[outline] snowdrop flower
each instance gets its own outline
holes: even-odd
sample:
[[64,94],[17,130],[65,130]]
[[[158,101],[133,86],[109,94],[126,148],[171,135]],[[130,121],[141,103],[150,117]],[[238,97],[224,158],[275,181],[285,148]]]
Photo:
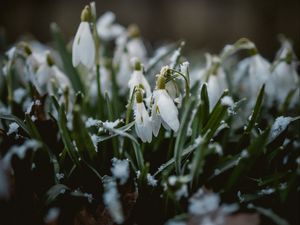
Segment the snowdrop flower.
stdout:
[[197,74],[194,73],[192,77],[192,83],[194,84],[198,81],[200,81],[203,85],[203,83],[207,83],[207,91],[208,93],[210,106],[210,110],[213,109],[213,108],[221,96],[223,94],[224,90],[228,88],[227,84],[226,77],[224,70],[221,65],[219,57],[210,55],[211,54],[207,54],[205,55],[206,59],[206,63],[204,67],[205,68],[200,69]]
[[160,75],[157,80],[157,88],[153,93],[154,105],[153,103],[152,110],[152,127],[154,136],[157,136],[160,128],[161,124],[168,130],[171,129],[177,132],[179,128],[178,111],[178,110],[175,105],[172,98],[170,97],[165,88],[165,85],[166,81],[164,76]]
[[147,53],[146,49],[141,38],[139,28],[135,25],[131,25],[130,27],[129,25],[128,32],[129,38],[128,42],[126,46],[128,52],[131,58],[135,57],[140,59],[144,64],[146,63]]
[[150,118],[143,102],[142,92],[141,89],[138,88],[135,93],[136,99],[135,107],[134,111],[135,117],[135,129],[138,136],[139,137],[140,137],[143,142],[149,142],[149,144],[152,140],[152,127]]
[[239,63],[237,67],[237,71],[234,78],[234,84],[238,85],[239,90],[236,91],[241,92],[242,97],[246,97],[250,100],[248,105],[251,107],[254,103],[260,89],[262,85],[266,83],[270,77],[270,63],[265,59],[261,55],[257,54],[256,49],[253,49],[253,54],[249,57],[243,60]]
[[133,91],[135,87],[141,87],[146,94],[146,98],[148,98],[148,100],[151,96],[151,90],[150,86],[148,82],[143,74],[143,68],[140,62],[136,59],[133,60],[134,67],[134,71],[128,83],[128,86],[130,90],[130,96],[132,96]]
[[118,85],[120,94],[123,95],[127,92],[128,88],[128,81],[129,81],[131,77],[132,69],[130,64],[130,60],[129,56],[127,52],[125,52],[125,53],[121,55],[121,58],[119,63],[119,67],[116,78],[117,77],[116,81]]
[[118,24],[114,24],[115,18],[115,14],[109,11],[109,12],[104,13],[98,20],[97,23],[97,31],[101,39],[106,40],[106,41],[114,39],[120,35],[124,32],[124,27]]
[[284,103],[287,96],[291,90],[295,90],[294,97],[291,99],[290,106],[296,105],[297,101],[297,96],[299,96],[299,76],[297,72],[297,63],[293,62],[293,58],[295,58],[291,44],[289,42],[285,41],[282,46],[278,53],[278,58],[275,62],[275,67],[272,73],[271,79],[273,87],[273,92],[269,94],[272,95],[274,100],[281,104]]
[[74,39],[72,50],[72,62],[74,67],[78,66],[80,62],[81,63],[89,69],[91,69],[92,68],[95,61],[95,45],[90,26],[89,22],[91,18],[91,14],[90,7],[86,6],[82,12],[81,17],[81,22],[78,29]]
[[59,89],[59,91],[63,92],[66,88],[70,88],[71,86],[70,82],[66,75],[55,65],[53,60],[49,53],[46,53],[46,56],[47,62],[41,65],[38,69],[35,76],[34,77],[34,82],[33,82],[36,86],[37,89],[40,93],[44,94],[47,92],[51,93],[49,94],[54,94],[53,86],[54,88],[54,86]]

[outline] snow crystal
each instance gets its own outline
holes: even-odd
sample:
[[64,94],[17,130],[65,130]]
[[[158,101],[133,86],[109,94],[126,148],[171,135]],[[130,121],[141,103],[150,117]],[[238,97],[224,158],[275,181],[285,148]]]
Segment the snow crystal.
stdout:
[[7,133],[9,135],[13,133],[17,133],[19,126],[16,122],[14,122],[9,125],[9,129]]
[[64,174],[62,173],[57,173],[56,176],[57,179],[60,180],[64,178]]
[[13,94],[13,98],[16,103],[20,103],[26,94],[26,90],[22,88],[18,88],[14,90]]
[[95,126],[96,127],[98,127],[100,125],[101,121],[91,118],[88,118],[86,122],[85,121],[85,125],[87,128]]
[[269,195],[275,192],[275,189],[273,188],[267,188],[263,189],[257,194],[262,195]]
[[175,193],[176,199],[179,200],[183,197],[188,197],[188,188],[186,184],[182,185]]
[[116,183],[113,179],[109,177],[105,177],[104,180],[104,185],[105,191],[103,195],[103,199],[104,203],[108,209],[108,210],[114,221],[118,224],[122,224],[124,220],[124,214],[123,216],[122,206],[119,200],[120,196],[117,189]]
[[290,117],[285,117],[281,116],[277,118],[276,119],[273,125],[272,126],[270,134],[270,139],[273,140],[283,132],[287,127],[292,120],[292,118]]
[[190,198],[189,203],[190,203],[188,209],[189,213],[196,215],[204,215],[211,212],[216,210],[219,206],[220,201],[220,197],[216,194],[208,192],[204,192],[204,190],[203,189],[199,189],[197,193],[192,196],[192,198]]
[[247,158],[249,155],[248,151],[245,149],[241,152],[241,157],[243,158]]
[[116,158],[113,158],[112,161],[113,168],[112,166],[111,171],[114,177],[120,180],[120,184],[125,184],[129,177],[129,163],[127,159],[123,160],[120,160]]
[[113,129],[114,128],[123,121],[120,119],[118,119],[114,121],[107,121],[103,122],[103,125],[105,129]]
[[93,134],[92,136],[91,134],[91,139],[95,148],[96,151],[98,151],[98,147],[99,137],[97,135]]
[[153,187],[157,186],[157,182],[158,182],[152,175],[148,173],[147,175],[147,179],[148,185],[153,186]]
[[93,194],[85,193],[83,194],[85,198],[86,197],[89,203],[92,203],[93,199],[94,199],[92,195]]
[[223,106],[234,107],[234,103],[233,99],[229,96],[225,96],[221,99],[221,103]]
[[44,219],[44,221],[46,224],[50,223],[48,224],[55,222],[53,221],[57,220],[58,217],[60,213],[60,209],[56,207],[51,208],[49,209],[47,214]]

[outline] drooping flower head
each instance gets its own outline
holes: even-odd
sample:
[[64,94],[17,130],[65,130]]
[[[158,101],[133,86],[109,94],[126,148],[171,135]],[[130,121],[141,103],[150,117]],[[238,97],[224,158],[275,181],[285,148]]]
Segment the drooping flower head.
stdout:
[[136,102],[134,107],[135,121],[135,130],[138,136],[139,137],[140,137],[143,142],[149,142],[149,144],[152,140],[152,130],[151,121],[148,113],[143,102],[143,93],[141,89],[139,88],[137,88],[135,92],[135,94]]
[[177,107],[175,105],[173,100],[170,96],[166,90],[166,79],[164,75],[160,74],[157,79],[156,88],[156,89],[153,93],[154,105],[153,103],[152,109],[152,113],[151,117],[152,121],[152,128],[154,136],[157,136],[160,128],[161,124],[168,130],[172,129],[176,132],[177,132],[179,128],[178,111]]
[[135,87],[141,87],[145,93],[147,99],[150,99],[151,95],[151,88],[148,82],[143,73],[143,67],[140,61],[136,58],[135,58],[131,61],[133,61],[134,70],[128,83],[128,86],[130,90],[130,96],[131,96]]
[[90,6],[87,5],[83,10],[81,16],[81,22],[79,26],[73,42],[72,53],[72,60],[73,66],[77,66],[81,63],[82,64],[89,69],[93,67],[95,60],[95,45],[90,26],[91,16],[91,11]]

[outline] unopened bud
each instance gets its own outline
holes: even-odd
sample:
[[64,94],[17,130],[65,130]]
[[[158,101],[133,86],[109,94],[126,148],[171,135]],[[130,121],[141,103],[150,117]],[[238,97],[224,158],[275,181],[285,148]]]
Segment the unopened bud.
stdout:
[[81,17],[81,21],[84,22],[90,22],[91,20],[91,10],[89,5],[86,5],[84,9],[82,10]]
[[46,60],[49,67],[50,65],[50,67],[54,65],[55,64],[53,59],[50,54],[51,53],[47,53],[46,58]]
[[136,24],[132,24],[130,25],[129,25],[128,29],[128,33],[129,37],[136,38],[136,37],[140,37],[140,32],[139,28]]

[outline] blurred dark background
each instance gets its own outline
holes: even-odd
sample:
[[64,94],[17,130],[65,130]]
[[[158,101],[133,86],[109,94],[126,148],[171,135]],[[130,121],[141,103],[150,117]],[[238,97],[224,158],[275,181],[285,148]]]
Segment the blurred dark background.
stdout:
[[[174,41],[183,38],[187,41],[187,48],[205,50],[218,53],[225,44],[234,42],[241,37],[247,37],[254,41],[263,55],[271,59],[278,48],[277,35],[281,33],[292,39],[299,57],[300,43],[300,0],[197,0],[96,0],[98,16],[109,9],[117,14],[117,21],[124,25],[134,22],[139,25],[143,35],[154,46],[164,41]],[[54,21],[58,23],[67,38],[75,34],[79,21],[81,9],[90,1],[78,0],[1,0],[0,9],[0,27],[2,34],[5,33],[7,43],[12,43],[24,34],[31,34],[42,42],[51,42],[51,35],[49,31],[49,24]]]

